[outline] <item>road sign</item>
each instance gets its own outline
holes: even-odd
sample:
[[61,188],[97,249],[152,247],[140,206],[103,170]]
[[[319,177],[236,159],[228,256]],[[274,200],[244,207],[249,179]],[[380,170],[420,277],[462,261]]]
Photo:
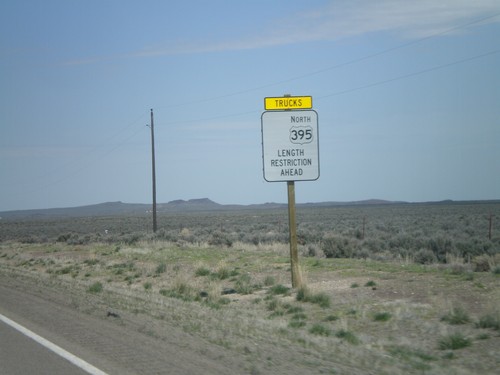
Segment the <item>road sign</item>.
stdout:
[[266,97],[264,101],[265,110],[275,110],[298,109],[312,109],[312,96],[289,96],[287,97]]
[[262,114],[261,121],[263,156],[263,167],[264,179],[269,182],[286,181],[311,181],[319,178],[319,151],[318,128],[318,114],[313,110],[293,110],[291,111],[267,111]]

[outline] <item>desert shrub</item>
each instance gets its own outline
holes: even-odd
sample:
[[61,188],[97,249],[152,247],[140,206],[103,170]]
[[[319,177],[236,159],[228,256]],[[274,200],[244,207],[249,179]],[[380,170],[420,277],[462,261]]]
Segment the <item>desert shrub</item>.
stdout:
[[377,238],[371,238],[369,239],[365,239],[363,243],[363,246],[368,249],[371,253],[375,253],[386,250],[387,248],[387,241]]
[[483,255],[493,255],[499,252],[499,247],[495,246],[493,242],[482,238],[474,237],[464,242],[460,242],[456,245],[460,252],[463,257],[467,259],[472,258]]
[[357,249],[355,252],[355,258],[363,259],[367,259],[371,257],[372,254],[371,254],[370,250],[364,247],[360,249]]
[[233,243],[233,242],[226,233],[223,233],[219,231],[214,231],[208,241],[208,244],[212,246],[222,246],[231,247]]
[[412,236],[408,234],[398,234],[398,235],[391,237],[389,241],[389,247],[394,250],[405,249],[417,249],[423,246],[423,242],[419,239]]
[[424,264],[432,264],[436,262],[437,258],[433,251],[429,249],[423,248],[422,248],[416,252],[414,256],[414,261],[415,263]]
[[125,244],[129,245],[133,245],[140,241],[141,239],[141,235],[138,233],[134,233],[132,234],[128,234],[123,237],[122,240]]
[[342,236],[328,236],[323,239],[321,247],[324,254],[327,258],[351,258],[355,254],[356,246],[352,239]]
[[63,235],[61,238],[61,243],[63,239],[65,239],[64,243],[65,242],[69,245],[82,245],[90,242],[90,236],[82,236],[78,234],[74,233],[69,233],[71,234]]
[[481,255],[472,259],[471,263],[475,272],[486,272],[490,271],[491,267],[491,258],[487,255]]
[[62,234],[57,237],[56,242],[66,242],[70,237],[71,239],[71,233],[65,233],[67,234]]
[[[167,229],[161,228],[154,234],[154,239],[167,241],[171,242],[175,242],[176,241],[178,237],[177,234],[166,230]],[[186,239],[184,238],[183,238],[184,240]]]
[[311,257],[316,257],[318,254],[318,250],[316,245],[309,245],[308,244],[307,249],[304,253],[304,256]]
[[443,262],[446,260],[446,253],[454,253],[454,247],[451,239],[439,236],[432,238],[428,239],[426,247],[432,251],[436,257],[438,261]]

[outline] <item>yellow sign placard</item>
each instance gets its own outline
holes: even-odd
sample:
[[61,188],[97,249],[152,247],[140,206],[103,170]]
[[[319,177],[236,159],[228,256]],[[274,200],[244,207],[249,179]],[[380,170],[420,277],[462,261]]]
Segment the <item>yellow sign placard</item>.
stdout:
[[287,96],[285,97],[266,97],[264,101],[265,101],[265,110],[279,110],[302,109],[312,109],[312,96]]

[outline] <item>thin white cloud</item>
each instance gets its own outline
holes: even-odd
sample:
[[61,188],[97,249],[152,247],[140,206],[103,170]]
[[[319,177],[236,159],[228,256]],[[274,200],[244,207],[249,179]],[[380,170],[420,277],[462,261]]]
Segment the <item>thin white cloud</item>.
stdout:
[[[460,24],[500,13],[500,3],[496,0],[422,0],[414,1],[388,0],[378,1],[353,0],[349,1],[335,1],[320,11],[312,12],[304,17],[309,21],[309,26],[312,31],[312,37],[320,39],[334,39],[346,36],[352,36],[384,31],[396,32],[403,36],[412,38],[426,36],[448,30]],[[500,18],[496,17],[496,22],[499,22]]]
[[[500,14],[500,2],[496,0],[420,0],[416,1],[388,0],[377,1],[357,0],[346,0],[342,1],[333,1],[325,7],[294,15],[287,19],[279,20],[271,27],[257,35],[231,40],[210,43],[184,44],[163,49],[144,51],[136,56],[187,53],[216,52],[216,51],[254,49],[312,41],[331,40],[377,32],[395,32],[406,38],[417,38],[431,35],[449,30],[461,24],[487,17]],[[488,22],[500,22],[500,16],[488,19]]]
[[[101,57],[70,61],[65,64],[83,64],[113,59],[154,57],[159,56],[256,49],[307,42],[333,40],[379,32],[391,32],[405,38],[420,38],[445,32],[482,18],[485,22],[500,22],[500,2],[496,0],[415,0],[333,0],[325,6],[296,14],[283,19],[278,19],[255,35],[239,36],[233,39],[213,41],[202,40],[192,41],[172,41],[162,46],[145,48],[126,55]],[[465,32],[467,28],[459,28],[448,33]]]

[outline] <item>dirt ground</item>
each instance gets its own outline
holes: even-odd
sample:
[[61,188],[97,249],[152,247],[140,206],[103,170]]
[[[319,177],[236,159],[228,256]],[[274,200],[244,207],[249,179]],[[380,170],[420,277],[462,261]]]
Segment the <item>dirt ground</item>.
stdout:
[[[310,299],[300,299],[289,284],[290,273],[286,247],[217,249],[205,247],[180,248],[168,243],[143,243],[136,246],[37,244],[4,243],[0,245],[0,313],[15,318],[66,347],[79,353],[95,365],[112,374],[226,374],[496,374],[500,365],[500,332],[495,324],[480,325],[488,319],[498,324],[500,311],[500,278],[492,272],[470,272],[467,265],[433,266],[345,259],[301,258],[302,272]],[[467,342],[463,348],[453,348],[447,344],[454,338]]]

